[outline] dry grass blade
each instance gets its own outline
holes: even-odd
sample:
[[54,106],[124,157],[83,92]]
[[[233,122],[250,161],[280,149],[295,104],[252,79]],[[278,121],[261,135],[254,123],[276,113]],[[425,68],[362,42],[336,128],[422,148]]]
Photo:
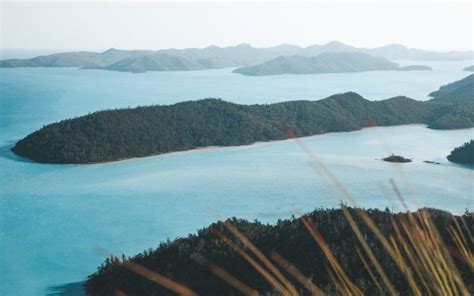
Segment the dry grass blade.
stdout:
[[447,230],[448,232],[451,236],[464,260],[473,272],[474,270],[474,256],[465,244],[461,237],[457,231],[454,227],[449,227]]
[[284,276],[259,249],[238,230],[233,224],[228,221],[227,220],[224,224],[228,230],[232,232],[247,248],[251,250],[260,261],[273,273],[276,277],[286,288],[290,293],[290,295],[299,295],[299,294],[294,287]]
[[379,291],[381,295],[384,294],[384,291],[381,285],[372,271],[370,267],[364,257],[359,248],[356,248],[356,251],[359,258],[363,264],[365,269],[368,271],[369,275]]
[[212,229],[213,233],[217,236],[228,245],[253,267],[256,271],[260,273],[280,294],[285,295],[291,295],[289,291],[287,291],[283,285],[277,280],[267,271],[261,266],[251,257],[243,250],[236,244],[226,237],[223,233],[216,229]]
[[321,249],[323,253],[328,260],[331,266],[335,272],[337,277],[333,277],[333,281],[339,288],[344,295],[363,295],[359,288],[352,282],[340,264],[333,254],[330,248],[324,240],[314,224],[307,217],[303,216],[300,219],[317,244]]
[[[410,212],[396,183],[391,179],[391,185],[398,198],[407,211],[408,221],[406,222],[401,221],[401,224],[414,250],[419,258],[423,268],[425,276],[432,284],[434,283],[438,290],[444,293],[452,294],[456,295],[458,291],[463,293],[467,290],[454,264],[447,248],[433,223],[431,218],[427,210],[421,209],[419,211],[418,219]],[[400,233],[397,234],[401,237]]]
[[240,291],[243,295],[250,296],[258,296],[259,294],[257,291],[251,288],[235,277],[231,274],[227,272],[227,271],[212,263],[209,264],[209,269],[212,273],[226,282],[231,286]]
[[347,291],[347,288],[342,286],[340,281],[336,280],[335,276],[334,275],[329,268],[327,268],[327,272],[330,280],[334,285],[336,288],[341,294],[342,295],[352,295],[351,293]]
[[[419,261],[406,241],[400,234],[399,229],[393,217],[390,217],[391,224],[394,228],[396,232],[398,241],[399,241],[399,245],[403,248],[403,250],[407,256],[412,268],[414,269],[416,275],[417,275],[421,282],[425,290],[424,290],[427,295],[432,295],[431,289],[431,285],[428,285],[427,281],[426,281],[425,277],[421,271],[420,265],[420,261]],[[390,241],[392,241],[392,238],[390,238]]]
[[197,296],[198,294],[194,292],[190,289],[185,286],[157,273],[142,266],[141,265],[131,261],[124,261],[120,264],[128,269],[159,285],[160,285],[174,292],[179,295],[190,296]]
[[276,262],[285,270],[298,280],[298,282],[304,286],[307,290],[311,292],[312,295],[320,296],[325,295],[323,291],[318,288],[312,281],[301,273],[295,266],[291,264],[285,259],[282,256],[275,252],[271,252],[270,257]]
[[[414,251],[420,260],[421,264],[422,272],[433,287],[433,292],[440,295],[468,295],[467,289],[457,269],[454,264],[447,248],[441,239],[436,237],[430,230],[426,231],[424,229],[433,229],[433,225],[422,227],[417,223],[409,222],[401,220],[400,224]],[[426,223],[426,218],[420,217],[420,224]],[[398,230],[397,236],[403,237]],[[412,217],[408,216],[408,218],[417,221]]]

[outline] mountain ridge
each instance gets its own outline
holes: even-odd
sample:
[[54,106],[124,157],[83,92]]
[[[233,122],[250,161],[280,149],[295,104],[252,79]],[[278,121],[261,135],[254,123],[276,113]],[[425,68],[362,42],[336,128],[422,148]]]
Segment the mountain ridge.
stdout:
[[[253,47],[249,44],[241,44],[234,46],[221,47],[213,45],[203,48],[144,50],[123,50],[111,48],[102,52],[86,52],[82,51],[59,53],[41,56],[29,59],[9,59],[0,61],[0,67],[73,67],[87,69],[104,69],[121,60],[159,54],[175,55],[178,60],[187,59],[199,64],[206,69],[248,66],[263,63],[281,56],[298,55],[309,57],[316,56],[328,52],[358,52],[386,58],[390,60],[404,59],[415,60],[465,60],[474,58],[474,51],[439,52],[408,48],[402,45],[389,45],[373,48],[358,48],[337,41],[333,41],[322,45],[316,44],[305,47],[289,44],[284,44],[263,48]],[[149,71],[147,67],[142,67],[139,72]],[[168,70],[180,70],[179,66]],[[127,71],[124,69],[117,69],[117,71]]]
[[259,105],[241,105],[217,99],[210,99],[182,102],[171,105],[163,105],[99,111],[91,114],[50,124],[30,134],[16,143],[12,150],[15,154],[43,163],[92,163],[114,161],[123,159],[148,156],[212,146],[232,146],[247,145],[259,142],[288,139],[287,130],[291,130],[298,138],[331,132],[352,131],[375,125],[385,126],[420,123],[434,129],[444,129],[467,128],[474,126],[474,101],[456,104],[423,102],[404,97],[397,97],[381,101],[368,101],[353,91],[316,101],[301,100]]

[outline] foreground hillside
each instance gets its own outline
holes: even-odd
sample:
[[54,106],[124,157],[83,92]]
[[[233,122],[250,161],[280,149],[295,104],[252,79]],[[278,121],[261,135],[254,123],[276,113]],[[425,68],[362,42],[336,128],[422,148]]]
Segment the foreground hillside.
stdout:
[[461,146],[455,148],[447,157],[450,161],[463,164],[474,164],[474,140],[465,143]]
[[415,65],[403,67],[384,58],[378,57],[363,53],[355,52],[330,52],[323,53],[315,57],[296,56],[282,56],[261,64],[238,68],[232,72],[250,76],[280,75],[283,74],[311,74],[334,73],[348,73],[372,71],[380,71],[395,70],[402,71],[425,70],[431,70],[430,67]]
[[[467,237],[467,229],[474,229],[474,217],[467,213],[462,217],[436,210],[422,210],[414,214],[392,213],[388,211],[351,209],[320,209],[302,217],[277,221],[276,226],[236,219],[219,222],[186,237],[163,243],[155,250],[151,249],[128,259],[122,263],[118,258],[108,259],[86,282],[85,289],[91,296],[114,295],[160,295],[175,295],[163,286],[162,276],[179,283],[199,295],[243,295],[229,283],[237,283],[225,275],[237,278],[240,284],[245,285],[249,295],[255,295],[252,290],[257,291],[261,295],[280,295],[284,294],[255,268],[255,262],[277,280],[281,279],[253,250],[251,245],[245,242],[244,236],[266,257],[288,282],[281,280],[283,288],[293,292],[286,295],[321,295],[321,291],[330,295],[390,295],[387,281],[398,295],[421,295],[443,295],[443,288],[457,291],[456,296],[474,292],[474,275],[469,268],[470,263],[464,260],[448,230],[459,225],[457,234]],[[382,236],[388,239],[392,236],[402,259],[395,260],[387,254],[387,250],[366,223],[370,218]],[[348,217],[352,218],[360,231],[362,239],[370,249],[388,280],[382,280],[380,272],[374,267],[375,261],[369,259],[349,222]],[[433,231],[425,232],[415,226],[418,216],[430,220],[439,232],[434,240],[423,236]],[[441,258],[446,258],[452,265],[449,253],[444,253],[435,259],[436,247],[444,252],[449,248],[455,264],[446,269],[439,266]],[[460,273],[456,283],[444,284],[436,279],[436,272],[440,272],[446,281],[453,280],[447,270]],[[410,242],[405,250],[400,244],[400,238]],[[402,261],[411,269],[407,273],[402,271]],[[470,240],[465,246],[470,251],[474,246]],[[339,274],[346,276],[343,282],[347,287],[343,288]],[[402,225],[409,225],[414,229],[405,231]],[[339,263],[339,273],[332,261]],[[411,237],[417,230],[419,235]],[[320,238],[316,242],[313,234]],[[245,258],[242,251],[252,260]],[[430,272],[430,267],[437,271]]]
[[154,106],[102,111],[81,117],[62,121],[48,125],[20,140],[12,149],[15,154],[43,163],[90,163],[110,161],[136,157],[141,157],[170,152],[181,151],[210,146],[225,146],[246,145],[261,141],[268,141],[286,139],[288,128],[298,137],[307,136],[331,132],[352,131],[373,125],[385,126],[420,123],[438,129],[468,128],[474,126],[474,103],[469,103],[448,105],[417,101],[404,97],[398,97],[382,101],[369,101],[354,93],[345,93],[317,101],[292,101],[266,105],[240,105],[216,99],[184,102],[166,106]]
[[337,53],[324,53],[315,57],[293,56],[279,57],[273,60],[257,65],[239,68],[232,72],[250,76],[276,75],[283,74],[307,74],[330,73],[345,73],[369,71],[382,70],[394,70],[398,68],[398,65],[384,58],[371,56],[367,54],[352,52],[341,52]]

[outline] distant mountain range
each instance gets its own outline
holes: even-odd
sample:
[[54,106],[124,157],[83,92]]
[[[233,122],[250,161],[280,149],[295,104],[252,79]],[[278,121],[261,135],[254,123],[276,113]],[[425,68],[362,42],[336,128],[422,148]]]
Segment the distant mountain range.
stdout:
[[466,60],[473,59],[474,55],[472,51],[437,52],[407,48],[401,45],[393,44],[371,49],[367,48],[359,48],[335,41],[322,45],[313,45],[306,47],[300,47],[295,45],[285,44],[273,47],[263,48],[256,48],[247,44],[225,47],[211,46],[204,48],[149,50],[126,50],[110,49],[100,53],[83,51],[61,53],[27,59],[12,59],[0,61],[0,67],[76,67],[86,69],[99,69],[130,72],[163,71],[179,71],[248,66],[264,63],[282,56],[291,56],[314,57],[324,53],[345,52],[352,52],[363,53],[392,60],[404,59],[415,60]]
[[463,69],[465,71],[474,72],[474,65],[467,67]]
[[450,154],[447,158],[452,162],[454,162],[464,164],[470,164],[474,165],[474,140],[471,140],[452,150]]
[[232,72],[245,75],[252,76],[277,75],[282,74],[307,74],[330,73],[346,73],[370,71],[374,71],[397,70],[401,71],[424,70],[431,70],[431,67],[417,65],[401,67],[397,64],[392,62],[385,58],[358,52],[326,52],[314,57],[298,56],[282,56],[261,64],[253,66],[241,67]]

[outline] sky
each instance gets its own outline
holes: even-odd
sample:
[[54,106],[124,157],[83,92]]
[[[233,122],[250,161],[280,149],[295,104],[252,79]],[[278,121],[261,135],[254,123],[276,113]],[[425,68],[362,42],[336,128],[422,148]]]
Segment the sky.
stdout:
[[105,2],[85,1],[81,2],[63,1],[46,2],[42,1],[21,2],[0,0],[0,48],[51,49],[79,49],[104,50],[109,48],[130,49],[146,49],[204,47],[211,45],[226,46],[247,43],[257,47],[264,47],[287,43],[305,46],[324,43],[335,40],[359,47],[375,47],[393,43],[403,44],[409,47],[440,51],[473,49],[473,1],[456,2],[452,0],[440,1],[417,0],[392,2],[381,0],[374,2],[308,1],[256,2],[246,1],[232,2],[224,0],[217,2],[182,1],[166,2],[109,1]]

